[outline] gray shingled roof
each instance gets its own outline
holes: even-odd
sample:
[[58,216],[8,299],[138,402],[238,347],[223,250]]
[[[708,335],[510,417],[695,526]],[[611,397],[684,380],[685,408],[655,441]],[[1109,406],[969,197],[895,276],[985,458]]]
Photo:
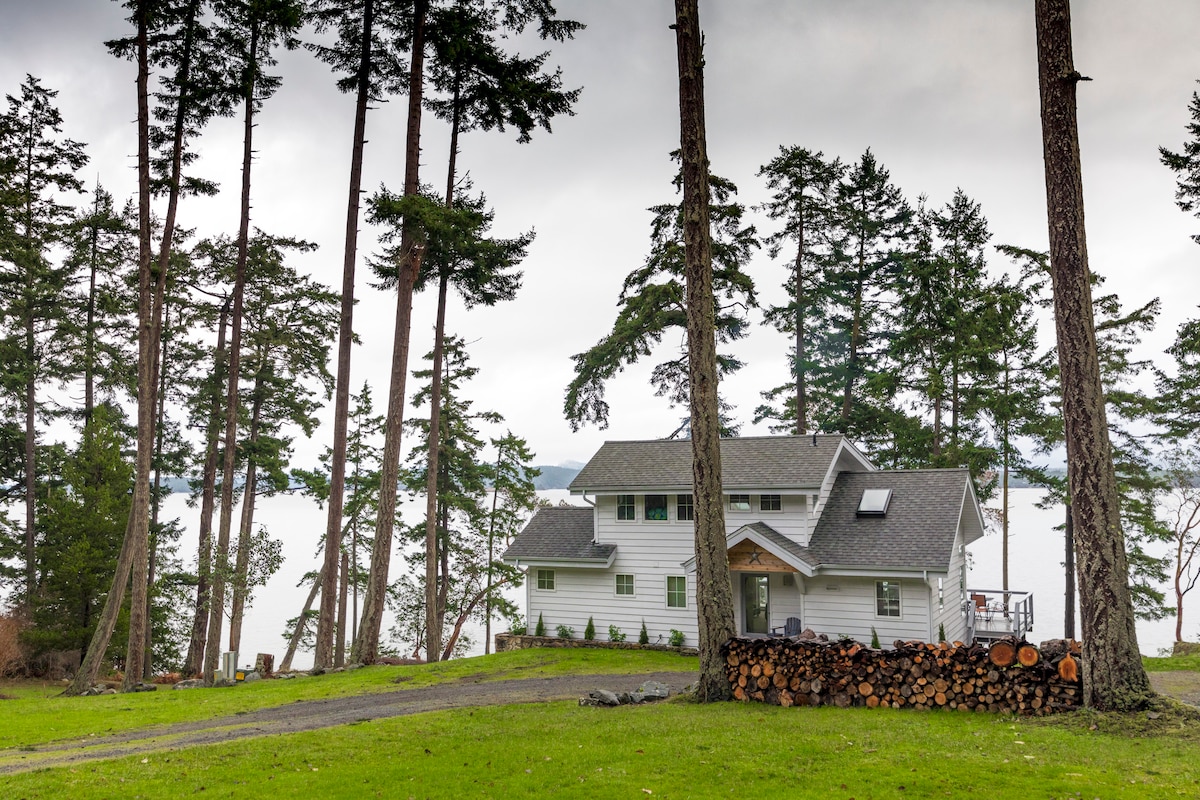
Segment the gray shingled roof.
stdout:
[[[945,569],[950,562],[961,512],[970,477],[967,469],[909,470],[839,473],[808,547],[825,566],[856,567],[905,567]],[[857,516],[857,508],[863,489],[893,489],[886,517]]]
[[607,562],[616,550],[615,544],[597,545],[593,543],[593,509],[589,507],[551,507],[539,509],[503,555],[505,561],[523,560],[546,561],[590,561]]
[[[810,435],[730,438],[721,440],[722,482],[725,490],[760,488],[815,488],[820,486],[844,437],[840,435],[818,435],[814,438]],[[691,487],[693,482],[691,441],[681,440],[620,441],[606,442],[571,482],[570,490],[591,492],[630,489],[666,489]]]

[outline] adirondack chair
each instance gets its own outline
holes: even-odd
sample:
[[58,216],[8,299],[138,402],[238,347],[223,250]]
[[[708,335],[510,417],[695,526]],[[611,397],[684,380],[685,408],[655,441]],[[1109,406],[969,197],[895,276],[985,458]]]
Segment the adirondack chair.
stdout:
[[796,617],[788,617],[784,626],[771,628],[773,635],[781,635],[778,631],[783,630],[782,635],[786,637],[798,636],[802,630],[802,623],[800,618]]

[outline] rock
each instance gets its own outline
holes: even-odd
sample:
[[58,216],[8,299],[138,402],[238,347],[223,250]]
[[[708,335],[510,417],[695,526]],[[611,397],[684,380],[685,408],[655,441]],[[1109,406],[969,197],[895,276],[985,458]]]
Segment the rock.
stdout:
[[262,679],[262,676],[257,672],[251,672],[246,674],[244,678],[244,683],[250,683],[258,681]]
[[620,699],[616,693],[606,690],[600,689],[589,692],[586,696],[580,698],[579,703],[582,706],[616,706],[620,705]]
[[669,686],[663,683],[655,681],[645,681],[636,692],[642,695],[648,700],[657,700],[669,698],[670,693]]
[[813,629],[809,628],[805,628],[799,635],[800,639],[812,640],[817,638],[817,635]]
[[622,692],[617,694],[618,702],[621,704],[630,704],[634,702],[630,694],[626,692]]
[[345,667],[336,667],[326,671],[327,674],[334,674],[341,673],[345,671]]
[[174,684],[173,689],[180,690],[185,689],[200,688],[204,687],[204,680],[196,678],[198,679],[192,679],[182,680]]
[[131,692],[153,692],[158,690],[158,686],[154,684],[140,683],[131,688]]
[[289,679],[293,679],[298,676],[293,673],[278,673],[275,678],[288,680]]
[[98,693],[104,695],[114,695],[118,694],[117,689],[108,688]]
[[354,670],[363,668],[364,664],[355,662],[357,663],[348,664],[345,668],[347,670]]
[[318,667],[311,670],[306,674],[313,676],[317,676],[325,674],[326,670],[323,668]]

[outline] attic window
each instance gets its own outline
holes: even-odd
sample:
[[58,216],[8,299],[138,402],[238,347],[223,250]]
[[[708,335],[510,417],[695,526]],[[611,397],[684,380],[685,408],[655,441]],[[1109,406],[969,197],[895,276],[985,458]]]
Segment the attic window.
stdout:
[[893,490],[889,489],[864,489],[857,510],[857,516],[885,516]]

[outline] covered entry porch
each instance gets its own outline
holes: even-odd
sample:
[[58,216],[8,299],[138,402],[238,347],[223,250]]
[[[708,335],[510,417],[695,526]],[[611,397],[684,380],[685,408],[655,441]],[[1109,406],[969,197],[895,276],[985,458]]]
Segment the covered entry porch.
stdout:
[[783,633],[789,618],[804,620],[804,577],[798,570],[770,552],[751,541],[745,540],[729,549],[730,575],[734,594],[735,624],[740,636],[768,636]]

